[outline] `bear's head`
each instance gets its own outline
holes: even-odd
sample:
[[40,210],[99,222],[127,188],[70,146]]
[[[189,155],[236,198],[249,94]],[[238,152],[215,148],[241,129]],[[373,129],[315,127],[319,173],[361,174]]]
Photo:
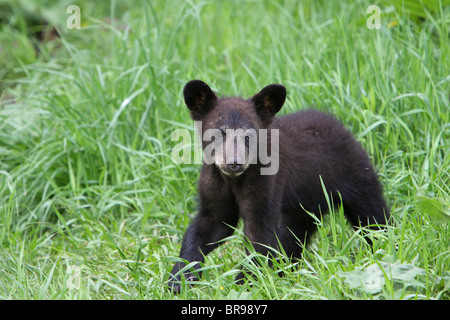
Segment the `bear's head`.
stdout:
[[[250,99],[232,98],[218,98],[207,84],[199,80],[192,80],[186,84],[183,91],[185,102],[190,111],[192,119],[200,124],[201,128],[199,132],[201,136],[205,162],[209,164],[215,164],[224,175],[232,178],[241,175],[252,164],[258,164],[260,148],[268,147],[267,132],[276,113],[281,109],[286,97],[286,90],[284,86],[277,84],[272,84],[265,87]],[[266,133],[265,145],[260,143],[261,133]]]

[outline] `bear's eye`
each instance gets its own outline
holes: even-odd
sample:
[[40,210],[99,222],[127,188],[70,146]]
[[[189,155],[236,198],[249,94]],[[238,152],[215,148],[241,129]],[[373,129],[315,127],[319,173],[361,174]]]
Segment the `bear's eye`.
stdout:
[[226,136],[226,131],[223,129],[219,129],[221,133],[223,138],[227,137]]
[[249,145],[249,136],[245,136],[245,145],[248,149]]

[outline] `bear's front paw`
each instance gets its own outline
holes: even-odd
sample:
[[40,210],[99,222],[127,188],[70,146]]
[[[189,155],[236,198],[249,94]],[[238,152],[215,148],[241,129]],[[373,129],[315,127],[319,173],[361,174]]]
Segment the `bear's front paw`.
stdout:
[[198,277],[191,273],[184,273],[186,274],[179,275],[175,277],[176,276],[171,275],[172,279],[169,281],[168,285],[172,292],[176,293],[174,294],[179,294],[181,290],[181,286],[182,282],[181,277],[185,277],[184,278],[187,282],[191,282],[198,281]]
[[181,286],[179,282],[177,281],[170,281],[169,284],[169,288],[173,293],[178,294],[179,294],[181,290]]

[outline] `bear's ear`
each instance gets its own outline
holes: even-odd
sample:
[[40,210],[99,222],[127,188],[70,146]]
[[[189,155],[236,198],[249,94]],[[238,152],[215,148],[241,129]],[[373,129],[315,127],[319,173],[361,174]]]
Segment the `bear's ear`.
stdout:
[[272,84],[265,87],[257,94],[251,99],[255,107],[257,112],[262,119],[270,122],[275,115],[282,107],[286,98],[286,90],[284,86],[277,84]]
[[217,97],[211,89],[205,82],[198,80],[193,80],[188,82],[185,86],[183,91],[184,97],[185,102],[191,113],[191,118],[194,120],[202,120],[207,113],[212,110],[216,103]]

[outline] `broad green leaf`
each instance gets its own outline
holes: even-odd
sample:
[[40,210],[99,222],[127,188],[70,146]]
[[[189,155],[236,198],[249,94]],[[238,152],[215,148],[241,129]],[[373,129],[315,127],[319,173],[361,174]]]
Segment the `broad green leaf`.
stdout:
[[431,217],[434,221],[439,222],[444,222],[450,220],[450,211],[448,207],[441,198],[430,198],[421,196],[417,196],[417,206],[421,213],[425,213]]

